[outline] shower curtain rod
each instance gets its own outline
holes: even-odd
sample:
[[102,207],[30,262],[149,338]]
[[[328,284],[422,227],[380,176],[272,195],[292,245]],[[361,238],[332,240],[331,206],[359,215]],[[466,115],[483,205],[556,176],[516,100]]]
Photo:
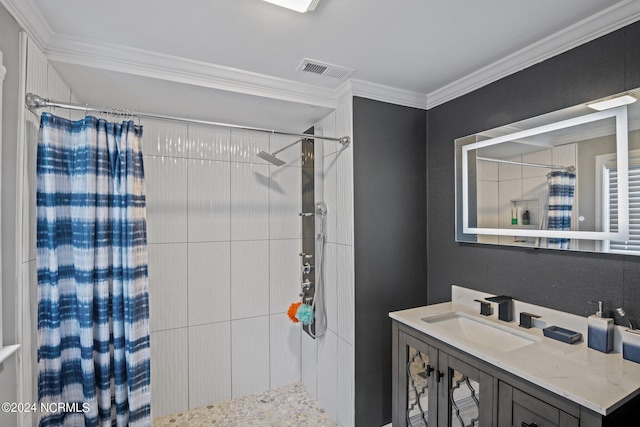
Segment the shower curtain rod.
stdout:
[[29,92],[26,96],[26,104],[29,109],[34,109],[51,107],[82,111],[125,116],[130,116],[142,118],[150,118],[199,124],[210,125],[275,134],[300,137],[311,139],[318,139],[334,141],[338,142],[346,147],[350,142],[350,136],[345,136],[337,138],[333,137],[292,133],[262,128],[251,127],[201,120],[163,115],[150,113],[140,112],[117,108],[98,107],[94,106],[61,102],[47,99]]
[[564,170],[568,172],[575,172],[575,166],[564,166],[550,165],[534,163],[521,162],[515,161],[510,161],[506,160],[481,157],[476,157],[477,160],[501,163],[518,165],[536,167],[552,169],[559,169]]

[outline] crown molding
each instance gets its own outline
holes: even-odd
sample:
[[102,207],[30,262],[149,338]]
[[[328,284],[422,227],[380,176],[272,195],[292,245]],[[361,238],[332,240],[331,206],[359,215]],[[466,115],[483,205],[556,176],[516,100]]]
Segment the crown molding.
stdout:
[[335,90],[247,71],[150,51],[96,41],[69,37],[55,37],[44,52],[48,60],[85,66],[210,88],[275,99],[332,108],[337,106]]
[[459,97],[545,60],[628,25],[640,19],[640,2],[636,0],[625,0],[560,31],[508,56],[447,85],[427,94],[427,110]]
[[341,99],[345,96],[358,96],[379,101],[426,110],[427,104],[427,96],[423,93],[415,92],[355,79],[351,79],[342,84],[337,90],[338,98]]
[[35,5],[32,0],[0,0],[0,1],[18,23],[27,33],[39,48],[44,51],[46,47],[51,40],[54,34],[51,28],[46,21]]

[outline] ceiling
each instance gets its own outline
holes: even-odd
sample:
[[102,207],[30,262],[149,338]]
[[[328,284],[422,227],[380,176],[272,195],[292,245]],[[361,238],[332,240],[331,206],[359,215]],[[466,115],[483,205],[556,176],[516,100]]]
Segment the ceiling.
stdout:
[[[0,0],[42,49],[56,70],[72,89],[79,101],[158,113],[299,132],[325,115],[346,95],[353,94],[420,108],[432,107],[523,68],[640,19],[640,2],[632,0],[519,0],[405,0],[401,1],[365,0],[322,0],[315,11],[302,15],[259,0],[192,0],[180,2],[167,0],[111,0],[107,2],[72,0]],[[295,71],[305,57],[355,70],[348,81]]]

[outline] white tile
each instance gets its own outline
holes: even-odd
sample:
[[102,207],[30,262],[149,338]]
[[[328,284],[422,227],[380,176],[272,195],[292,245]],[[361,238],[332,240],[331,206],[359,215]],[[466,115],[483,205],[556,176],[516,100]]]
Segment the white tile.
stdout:
[[204,160],[188,160],[188,236],[189,242],[217,241],[230,241],[231,214],[230,209],[231,198],[230,177],[230,162]]
[[[501,183],[508,180],[517,180],[522,178],[522,166],[518,165],[511,164],[505,163],[499,163],[499,179]],[[507,160],[520,162],[522,161],[521,156],[513,156],[506,159]]]
[[302,200],[302,173],[301,168],[284,166],[278,167],[274,166],[270,166],[270,191],[269,214],[270,238],[273,239],[296,238],[302,237],[301,232],[301,219],[298,214],[301,212]]
[[46,57],[42,52],[30,38],[28,38],[27,47],[26,85],[26,92],[36,94],[45,98],[50,98],[55,99],[49,91],[47,74],[48,72],[48,63]]
[[23,209],[22,234],[21,238],[22,244],[22,262],[36,259],[36,214],[37,174],[36,175],[37,153],[37,149],[39,130],[39,117],[30,112],[25,112],[26,121],[25,125],[26,139],[26,143],[24,147],[23,194],[22,199]]
[[151,331],[156,331],[187,326],[187,244],[149,244],[148,249],[150,324]]
[[[324,292],[324,301],[328,328],[337,334],[338,329],[338,292],[337,287],[339,282],[338,273],[338,245],[333,243],[325,243],[324,254],[322,261],[323,276],[321,278],[319,286],[317,292]],[[317,258],[320,262],[320,246],[317,242],[316,249]],[[320,301],[319,296],[317,301]]]
[[[71,92],[68,86],[64,82],[52,66],[48,64],[47,75],[47,84],[49,95],[54,100],[65,102],[70,102],[71,98]],[[56,113],[61,116],[69,119],[71,118],[70,111],[72,110],[66,110],[60,109]]]
[[188,373],[188,339],[187,328],[151,333],[151,402],[152,414],[154,418],[178,412],[188,410]]
[[147,209],[147,221],[148,243],[187,242],[187,161],[183,159],[153,156],[144,156],[145,178]]
[[338,186],[338,152],[333,153],[324,157],[323,162],[324,169],[323,178],[323,197],[322,201],[327,205],[326,230],[326,239],[330,242],[338,242],[337,227],[338,216],[336,214]]
[[338,336],[351,344],[354,344],[355,318],[354,276],[353,271],[353,249],[351,246],[337,245],[337,283],[336,287],[337,301],[337,330]]
[[300,324],[294,324],[288,317],[286,313],[278,313],[270,316],[270,388],[275,388],[294,383],[300,382],[301,368],[300,354],[301,340],[301,329]]
[[[302,143],[300,142],[284,150],[275,156],[286,162],[286,166],[296,166],[300,167],[302,164]],[[272,153],[283,148],[288,145],[300,140],[300,137],[291,136],[275,134],[270,134],[270,147],[269,152]]]
[[324,336],[318,339],[318,402],[333,419],[337,420],[338,402],[338,337],[331,331],[327,331]]
[[264,315],[269,314],[269,241],[247,241],[245,242],[231,242],[231,313],[232,319],[237,319]]
[[230,152],[230,160],[233,162],[243,162],[269,164],[269,163],[258,157],[257,154],[262,151],[269,152],[269,133],[250,131],[238,129],[231,129]]
[[349,427],[354,426],[355,420],[355,400],[354,391],[355,369],[355,356],[353,346],[339,338],[338,343],[338,405],[336,422],[343,427]]
[[231,329],[232,337],[232,398],[260,392],[269,389],[269,316],[261,316],[252,318],[232,321]]
[[571,166],[575,166],[577,168],[577,143],[573,143],[555,147],[552,149],[553,165]]
[[341,150],[338,155],[337,164],[338,170],[336,190],[336,202],[331,211],[332,215],[336,217],[336,234],[335,241],[342,244],[351,245],[353,240],[353,224],[354,220],[353,213],[353,152],[351,146]]
[[[522,161],[528,163],[542,164],[549,165],[553,163],[552,154],[552,149],[547,149],[532,153],[524,154],[522,156]],[[523,178],[540,177],[545,177],[551,170],[546,168],[536,167],[523,167]]]
[[231,398],[231,326],[230,321],[193,327],[189,327],[189,409],[223,401]]
[[301,380],[310,396],[317,400],[318,364],[318,351],[317,340],[312,338],[307,334],[301,331]]
[[534,178],[523,179],[523,199],[528,199],[524,207],[530,211],[530,225],[539,224],[543,217],[548,201],[548,183],[545,176],[532,177]]
[[301,251],[301,239],[294,239],[290,240],[270,240],[270,298],[270,314],[286,312],[290,304],[299,300],[298,295],[301,291],[301,260],[299,254]]
[[233,163],[231,167],[231,240],[256,240],[269,238],[269,191],[270,183],[269,166],[245,163]]
[[477,161],[477,181],[498,181],[498,177],[499,163],[486,161]]
[[231,242],[211,242],[209,243],[188,243],[188,322],[189,326],[231,320]]
[[489,228],[499,228],[499,205],[498,182],[488,181],[481,181],[478,186],[478,200],[479,204],[478,209],[478,223],[480,227]]
[[195,159],[204,159],[229,161],[229,147],[231,135],[231,129],[222,127],[193,124],[188,124],[188,157]]
[[143,153],[146,155],[154,155],[176,157],[187,157],[187,124],[178,122],[144,118],[139,121],[143,126]]

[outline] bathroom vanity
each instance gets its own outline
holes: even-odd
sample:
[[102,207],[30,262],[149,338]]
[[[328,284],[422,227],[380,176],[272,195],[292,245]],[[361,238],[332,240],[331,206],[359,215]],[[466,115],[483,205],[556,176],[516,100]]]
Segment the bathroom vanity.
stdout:
[[[605,354],[586,348],[586,318],[530,305],[515,301],[514,311],[537,312],[541,317],[533,323],[539,327],[527,329],[518,326],[518,320],[505,323],[496,316],[480,316],[480,305],[473,300],[491,296],[454,286],[452,302],[389,313],[393,326],[393,426],[491,426],[544,427],[548,426],[581,427],[640,425],[640,364],[627,361],[617,352]],[[540,327],[551,323],[583,332],[583,341],[571,345],[544,337]]]

